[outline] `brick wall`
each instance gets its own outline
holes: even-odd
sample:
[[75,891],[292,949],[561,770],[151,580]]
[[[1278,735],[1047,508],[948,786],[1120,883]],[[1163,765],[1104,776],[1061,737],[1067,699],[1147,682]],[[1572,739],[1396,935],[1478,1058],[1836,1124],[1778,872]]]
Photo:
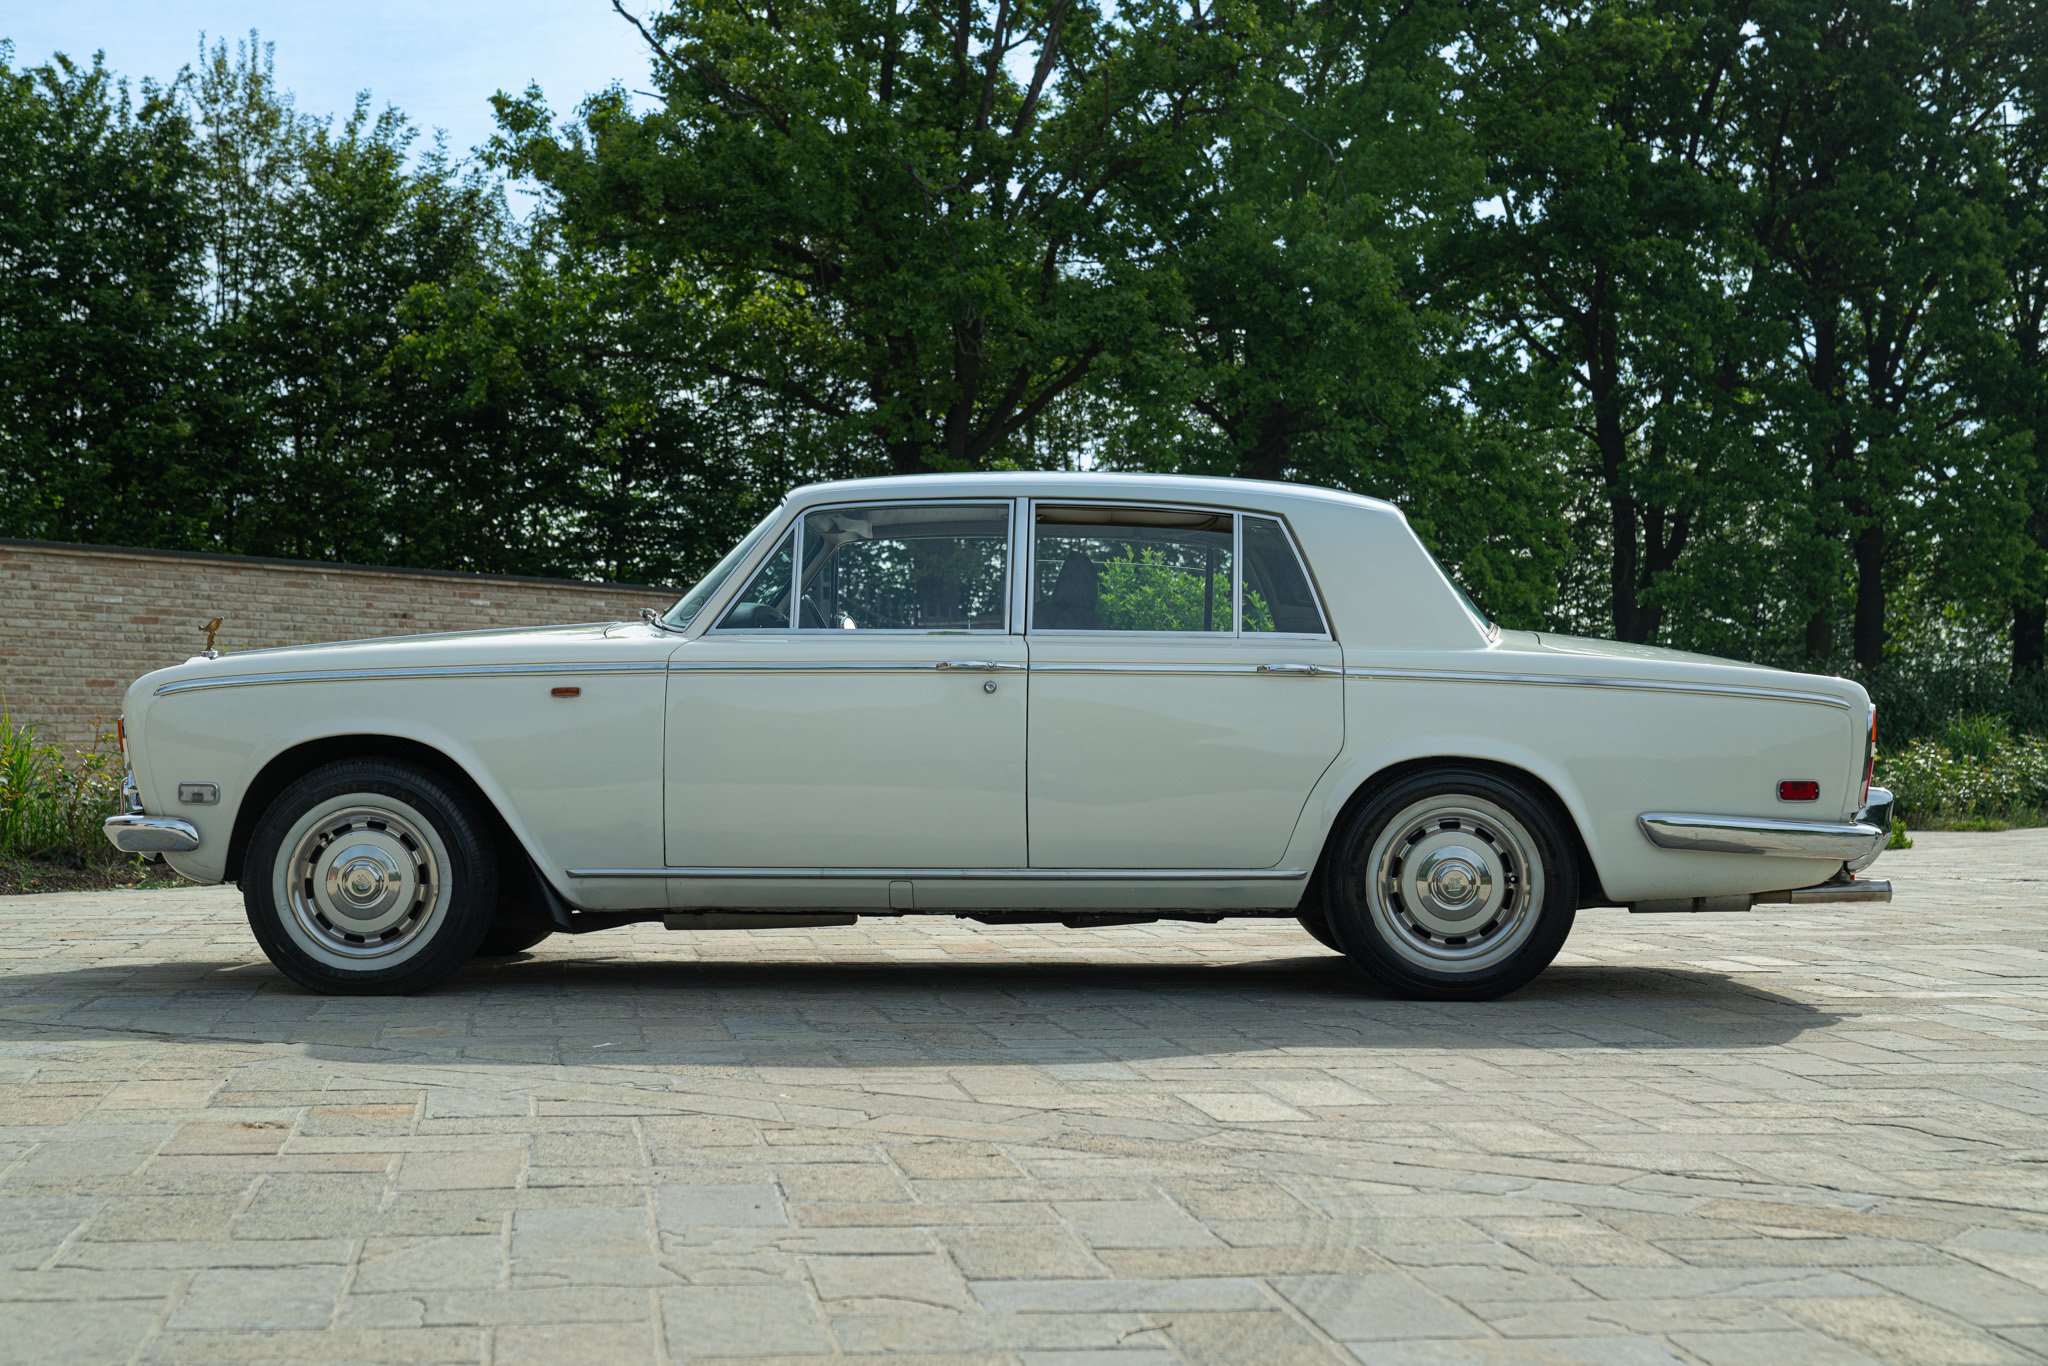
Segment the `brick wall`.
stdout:
[[204,647],[203,624],[216,615],[224,619],[216,644],[223,652],[385,635],[632,618],[644,606],[666,607],[679,594],[664,588],[545,579],[380,569],[306,562],[0,540],[0,692],[16,720],[33,723],[41,738],[71,747],[89,745],[97,732],[111,728],[127,684],[142,673],[190,658]]

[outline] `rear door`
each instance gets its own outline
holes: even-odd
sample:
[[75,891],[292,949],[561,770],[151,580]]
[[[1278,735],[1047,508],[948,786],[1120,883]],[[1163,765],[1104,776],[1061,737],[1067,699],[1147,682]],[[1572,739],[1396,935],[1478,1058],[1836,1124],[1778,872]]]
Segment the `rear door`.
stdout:
[[1030,504],[1030,690],[1028,741],[1030,860],[1034,868],[1258,869],[1280,861],[1311,790],[1343,744],[1342,659],[1288,531],[1277,518],[1216,509],[1047,502]]

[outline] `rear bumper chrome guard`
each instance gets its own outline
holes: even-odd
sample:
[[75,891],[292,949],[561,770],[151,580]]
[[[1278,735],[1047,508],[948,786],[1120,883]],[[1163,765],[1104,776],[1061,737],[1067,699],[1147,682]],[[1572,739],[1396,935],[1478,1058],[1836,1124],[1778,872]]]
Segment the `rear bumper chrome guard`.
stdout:
[[184,820],[136,814],[123,814],[107,818],[103,823],[103,831],[112,845],[123,853],[152,854],[195,851],[200,847],[200,836],[195,826]]
[[1638,817],[1638,825],[1653,844],[1664,849],[1820,859],[1868,865],[1889,839],[1889,794],[1885,794],[1884,824],[1863,820],[1829,822],[1771,818],[1648,812]]

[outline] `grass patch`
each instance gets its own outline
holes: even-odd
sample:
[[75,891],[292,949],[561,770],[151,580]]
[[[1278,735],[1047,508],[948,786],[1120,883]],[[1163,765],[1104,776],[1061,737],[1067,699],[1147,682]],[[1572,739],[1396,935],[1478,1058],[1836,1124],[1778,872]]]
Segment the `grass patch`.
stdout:
[[1878,781],[1894,793],[1900,815],[1911,829],[2000,830],[2048,824],[2048,739],[2032,734],[2015,734],[2003,716],[1976,712],[1951,718],[1933,733],[1878,757]]
[[106,889],[171,884],[169,872],[111,848],[100,826],[119,807],[122,766],[118,747],[112,734],[97,736],[92,747],[68,752],[38,739],[32,726],[15,722],[10,712],[0,708],[0,894],[80,889]]

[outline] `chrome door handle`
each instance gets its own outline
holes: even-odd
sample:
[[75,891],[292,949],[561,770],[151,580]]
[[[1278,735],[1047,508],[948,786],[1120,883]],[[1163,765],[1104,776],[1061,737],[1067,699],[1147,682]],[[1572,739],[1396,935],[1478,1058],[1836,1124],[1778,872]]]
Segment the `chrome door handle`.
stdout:
[[1313,676],[1325,672],[1321,667],[1311,664],[1294,663],[1266,664],[1257,665],[1257,673],[1270,674],[1304,676]]
[[986,660],[947,660],[936,663],[935,667],[940,670],[953,671],[992,672],[1021,669],[1024,665]]

